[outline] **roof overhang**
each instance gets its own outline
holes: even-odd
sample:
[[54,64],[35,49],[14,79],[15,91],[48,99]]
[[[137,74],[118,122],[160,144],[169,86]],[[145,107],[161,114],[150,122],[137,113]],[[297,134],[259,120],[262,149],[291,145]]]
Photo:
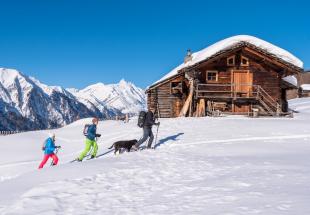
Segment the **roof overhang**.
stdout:
[[276,66],[282,67],[287,69],[296,74],[303,72],[304,72],[303,68],[298,67],[295,65],[289,62],[287,62],[283,60],[275,55],[266,51],[247,42],[240,42],[235,45],[230,47],[230,48],[222,50],[205,59],[198,62],[190,66],[185,67],[179,70],[178,73],[166,79],[156,83],[150,86],[146,89],[146,93],[154,88],[155,88],[164,84],[188,71],[192,70],[198,67],[202,64],[205,64],[211,61],[215,60],[238,50],[238,49],[248,51],[254,54],[264,58],[264,60],[268,60],[271,63],[276,64]]

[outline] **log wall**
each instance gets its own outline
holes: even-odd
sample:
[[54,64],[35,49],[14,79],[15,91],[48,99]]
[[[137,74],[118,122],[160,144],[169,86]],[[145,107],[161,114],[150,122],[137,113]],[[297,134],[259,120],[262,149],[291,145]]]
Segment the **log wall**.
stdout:
[[184,102],[184,96],[186,96],[182,94],[174,95],[171,91],[171,83],[174,82],[181,82],[185,79],[183,77],[181,78],[177,78],[170,81],[158,87],[154,90],[149,91],[147,95],[147,97],[148,107],[152,109],[157,109],[157,113],[155,114],[159,114],[161,118],[166,118],[177,117],[179,114],[183,106]]
[[[234,53],[230,53],[215,60],[202,63],[198,66],[191,70],[187,71],[188,73],[193,75],[195,73],[195,79],[198,83],[217,84],[232,84],[233,70],[248,70],[253,78],[253,85],[259,85],[276,101],[280,104],[284,104],[286,102],[286,96],[283,97],[283,90],[281,89],[281,85],[284,68],[278,66],[278,64],[273,64],[255,56],[254,56],[253,52],[247,52],[244,50],[239,50]],[[160,85],[152,90],[148,91],[148,106],[151,108],[155,108],[158,102],[160,117],[164,118],[171,117],[177,117],[186,99],[188,92],[188,81],[182,76]],[[251,101],[226,101],[227,107],[224,111],[228,112],[233,112],[237,110],[251,110]],[[185,91],[179,94],[172,93],[171,87],[171,83],[179,81],[185,83]],[[217,81],[207,81],[207,71],[218,71],[218,77]],[[227,65],[227,58],[235,54],[235,65]],[[244,57],[248,59],[249,64],[241,66],[241,57]],[[227,87],[227,92],[231,91],[231,87]],[[197,97],[194,101],[194,108],[197,101]],[[218,99],[220,103],[224,100]],[[216,98],[211,100],[216,101]]]

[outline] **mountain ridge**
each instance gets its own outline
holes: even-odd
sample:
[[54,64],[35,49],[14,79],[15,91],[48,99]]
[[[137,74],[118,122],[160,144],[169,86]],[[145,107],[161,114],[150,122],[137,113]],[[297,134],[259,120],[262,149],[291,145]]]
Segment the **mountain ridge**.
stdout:
[[[49,86],[32,77],[26,75],[14,69],[0,68],[0,113],[0,130],[31,130],[57,128],[68,124],[82,118],[93,117],[104,119],[110,118],[122,114],[127,113],[133,115],[137,113],[140,109],[145,109],[145,96],[142,89],[138,88],[134,84],[121,80],[119,84],[105,85],[102,83],[98,84],[106,87],[97,88],[98,83],[85,88],[86,89],[92,89],[90,94],[86,91],[75,89],[66,89],[60,86]],[[117,103],[106,105],[106,99],[114,97]],[[122,97],[126,95],[132,100]]]

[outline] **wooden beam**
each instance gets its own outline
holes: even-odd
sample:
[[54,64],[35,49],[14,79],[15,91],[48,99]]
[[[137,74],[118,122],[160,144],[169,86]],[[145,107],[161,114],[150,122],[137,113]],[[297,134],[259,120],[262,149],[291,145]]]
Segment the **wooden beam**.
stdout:
[[293,72],[297,73],[302,72],[296,69],[294,69],[290,67],[286,64],[282,62],[278,61],[280,60],[275,59],[275,57],[268,56],[268,54],[266,53],[261,53],[255,49],[248,47],[244,47],[243,49],[248,52],[254,55],[258,56],[262,59],[267,60],[271,63],[278,66],[279,67],[287,69]]
[[194,81],[192,80],[190,80],[190,91],[188,96],[185,102],[183,107],[182,108],[180,112],[179,117],[185,117],[189,109],[193,98],[194,88]]

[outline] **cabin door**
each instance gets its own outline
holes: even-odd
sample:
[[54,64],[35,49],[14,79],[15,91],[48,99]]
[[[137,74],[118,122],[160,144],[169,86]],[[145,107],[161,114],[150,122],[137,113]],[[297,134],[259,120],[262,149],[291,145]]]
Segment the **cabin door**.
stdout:
[[235,100],[236,105],[233,105],[233,112],[242,113],[249,112],[249,104],[245,104],[243,100],[243,104],[238,103],[238,99],[239,101],[245,98],[248,98],[252,96],[253,74],[248,70],[234,70],[232,73],[232,89],[233,97]]

